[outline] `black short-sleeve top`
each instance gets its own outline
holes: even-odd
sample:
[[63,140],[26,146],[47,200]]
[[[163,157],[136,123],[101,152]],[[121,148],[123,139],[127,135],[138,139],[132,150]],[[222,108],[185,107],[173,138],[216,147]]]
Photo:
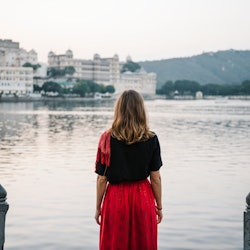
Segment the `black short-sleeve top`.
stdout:
[[107,180],[111,183],[118,183],[126,181],[136,181],[146,179],[149,175],[151,171],[155,171],[159,170],[162,165],[160,145],[157,135],[154,136],[145,141],[137,142],[129,145],[122,141],[117,140],[111,136],[110,141],[111,152],[110,161],[110,165],[111,166],[107,167],[99,162],[96,163],[96,168],[95,172],[100,175],[107,175]]

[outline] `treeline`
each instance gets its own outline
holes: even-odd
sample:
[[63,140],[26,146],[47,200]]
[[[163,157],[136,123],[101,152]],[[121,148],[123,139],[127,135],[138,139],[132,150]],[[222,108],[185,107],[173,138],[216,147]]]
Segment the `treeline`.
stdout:
[[115,91],[114,86],[110,85],[105,86],[101,84],[98,84],[90,80],[76,80],[78,81],[71,86],[72,87],[64,86],[56,82],[52,81],[48,81],[43,83],[42,87],[37,86],[39,85],[34,85],[34,92],[40,92],[44,94],[45,95],[50,95],[50,93],[57,93],[58,96],[62,96],[70,94],[75,94],[85,98],[86,95],[90,96],[94,96],[95,92],[104,93],[108,92],[110,93],[114,93]]
[[127,71],[134,72],[141,69],[141,66],[139,64],[132,61],[127,61],[123,66],[121,70],[121,73],[123,73]]
[[26,67],[30,67],[34,69],[32,70],[36,70],[42,66],[39,64],[32,64],[28,62],[25,63],[21,66]]
[[68,66],[61,69],[60,69],[52,67],[48,68],[47,72],[47,76],[50,77],[61,77],[67,75],[73,75],[75,72],[75,68],[72,66]]
[[235,95],[250,95],[250,80],[243,81],[242,83],[238,85],[220,84],[215,84],[211,83],[203,85],[201,85],[197,82],[195,81],[183,80],[178,80],[174,82],[170,81],[165,82],[165,84],[159,89],[156,92],[161,95],[165,95],[169,97],[176,95],[176,94],[181,95],[195,95],[197,91],[201,91],[204,95],[218,95],[222,96]]

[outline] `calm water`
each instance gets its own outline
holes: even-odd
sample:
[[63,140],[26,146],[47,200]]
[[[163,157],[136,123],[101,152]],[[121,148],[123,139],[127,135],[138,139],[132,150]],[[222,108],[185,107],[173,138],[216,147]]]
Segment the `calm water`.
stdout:
[[[7,190],[10,207],[6,220],[6,250],[57,250],[98,249],[98,229],[93,218],[95,210],[95,181],[94,166],[97,143],[100,133],[111,125],[113,113],[113,102],[81,102],[75,103],[51,102],[45,103],[37,102],[35,103],[0,103],[0,182]],[[245,208],[245,198],[250,190],[250,101],[229,101],[225,103],[217,103],[213,101],[175,101],[157,100],[155,101],[146,101],[146,105],[151,129],[157,132],[161,145],[164,164],[162,168],[164,220],[159,226],[159,249],[174,250],[211,250],[216,249],[235,250],[243,248],[243,212]]]

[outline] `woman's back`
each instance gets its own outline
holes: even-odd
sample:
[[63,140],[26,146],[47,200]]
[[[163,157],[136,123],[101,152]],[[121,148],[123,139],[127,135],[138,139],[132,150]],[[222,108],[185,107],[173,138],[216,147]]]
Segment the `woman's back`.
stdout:
[[158,171],[162,163],[160,153],[160,148],[158,139],[156,135],[144,141],[137,142],[129,145],[112,137],[110,142],[111,150],[110,167],[107,168],[107,180],[111,183],[117,183],[125,181],[136,181],[146,179],[149,175],[151,171]]
[[[100,250],[136,250],[140,249],[149,250],[157,250],[157,224],[162,220],[161,187],[161,182],[159,170],[162,165],[159,142],[156,134],[150,131],[147,122],[143,99],[140,94],[132,90],[124,91],[118,99],[115,109],[114,118],[111,129],[103,133],[100,138],[98,148],[96,161],[97,185],[97,193],[96,212],[95,219],[100,226]],[[149,175],[151,182],[148,180]]]

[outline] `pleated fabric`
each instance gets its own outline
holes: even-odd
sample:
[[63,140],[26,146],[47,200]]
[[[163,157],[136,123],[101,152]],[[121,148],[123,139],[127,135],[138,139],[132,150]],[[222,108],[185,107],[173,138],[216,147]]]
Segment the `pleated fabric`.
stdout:
[[101,212],[100,244],[100,250],[157,250],[157,225],[154,196],[152,190],[150,182],[146,179],[145,180],[134,182],[128,182],[116,184],[108,184]]

